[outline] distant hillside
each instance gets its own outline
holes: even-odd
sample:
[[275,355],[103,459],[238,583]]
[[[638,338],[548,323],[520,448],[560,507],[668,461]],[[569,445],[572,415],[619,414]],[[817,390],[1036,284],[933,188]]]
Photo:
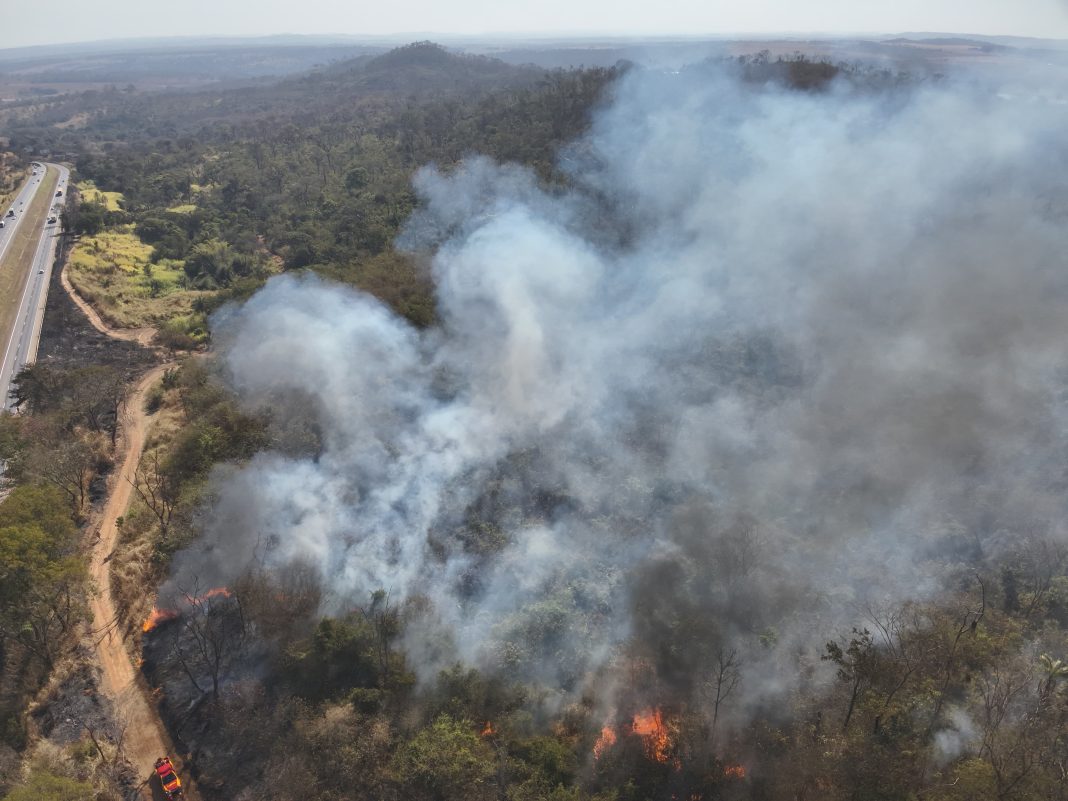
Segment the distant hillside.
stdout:
[[94,84],[134,85],[145,88],[192,85],[285,76],[362,55],[374,55],[381,52],[381,48],[351,45],[316,46],[308,45],[277,45],[273,46],[245,46],[166,48],[155,52],[143,50],[120,52],[89,52],[75,47],[68,53],[56,52],[53,47],[43,53],[29,47],[24,54],[0,58],[0,73],[6,82],[46,84],[70,84],[72,89]]
[[1010,47],[989,42],[966,38],[950,37],[935,37],[917,40],[902,37],[887,40],[887,44],[920,46],[961,47],[974,49],[986,52],[992,52],[1000,50],[1010,50]]
[[[0,107],[0,129],[33,137],[41,148],[67,153],[80,148],[87,140],[168,137],[185,134],[210,137],[209,129],[224,124],[247,130],[258,129],[267,118],[274,124],[290,121],[300,125],[310,117],[344,120],[357,115],[368,121],[388,117],[412,98],[428,101],[444,101],[456,97],[472,103],[502,89],[508,91],[537,86],[549,73],[537,67],[510,65],[493,58],[455,53],[430,42],[420,42],[383,53],[369,53],[278,79],[265,78],[228,85],[193,86],[183,91],[141,92],[116,91],[115,86],[64,95],[51,100],[36,99],[24,114],[16,106]],[[53,141],[58,137],[65,140],[61,145]],[[60,134],[52,126],[66,129]]]
[[450,51],[435,43],[424,41],[397,48],[377,57],[356,59],[336,64],[322,72],[328,81],[342,81],[351,90],[371,92],[402,92],[418,94],[432,94],[494,90],[529,84],[543,76],[545,71],[535,67],[510,65],[499,59]]

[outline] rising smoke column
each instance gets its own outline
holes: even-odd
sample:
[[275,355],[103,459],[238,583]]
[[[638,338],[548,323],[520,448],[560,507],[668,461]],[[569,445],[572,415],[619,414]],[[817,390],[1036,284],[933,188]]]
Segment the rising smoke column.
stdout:
[[280,276],[242,306],[222,311],[213,322],[228,379],[249,407],[271,406],[279,417],[301,404],[323,436],[315,455],[269,452],[217,474],[218,498],[204,543],[178,560],[177,571],[220,585],[255,558],[275,566],[301,559],[318,567],[331,589],[330,612],[386,587],[395,599],[426,598],[431,611],[408,631],[408,655],[424,676],[455,659],[543,682],[565,694],[582,688],[626,647],[646,654],[658,689],[685,698],[712,653],[737,648],[750,666],[744,691],[754,704],[790,689],[796,654],[856,619],[860,606],[929,596],[957,571],[973,568],[1028,530],[1063,537],[1066,373],[1065,150],[1060,109],[1037,97],[957,85],[923,86],[886,95],[837,87],[822,95],[741,85],[718,67],[703,66],[672,74],[635,70],[618,85],[588,135],[561,156],[574,184],[566,191],[545,189],[527,170],[474,157],[447,174],[428,168],[415,178],[422,204],[402,239],[403,246],[433,250],[440,324],[419,332],[366,295],[310,277]]

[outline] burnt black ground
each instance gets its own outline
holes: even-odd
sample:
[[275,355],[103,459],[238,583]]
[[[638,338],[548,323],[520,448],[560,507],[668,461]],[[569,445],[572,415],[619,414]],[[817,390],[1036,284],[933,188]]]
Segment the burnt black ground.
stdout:
[[141,373],[154,362],[152,351],[135,343],[117,340],[97,331],[73,302],[62,287],[59,275],[72,243],[71,238],[66,237],[51,278],[38,353],[38,361],[62,367],[83,367],[97,365],[119,366],[130,379]]

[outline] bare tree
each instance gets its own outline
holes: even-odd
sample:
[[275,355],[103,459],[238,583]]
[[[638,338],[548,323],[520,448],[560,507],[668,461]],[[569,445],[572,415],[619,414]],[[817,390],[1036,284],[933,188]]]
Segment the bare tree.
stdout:
[[35,439],[34,444],[26,454],[22,467],[30,474],[60,489],[70,500],[72,516],[76,521],[81,520],[95,466],[96,458],[92,448],[81,439],[65,436],[60,432],[44,427],[30,432]]
[[722,705],[736,688],[741,678],[741,663],[734,648],[728,651],[720,649],[717,655],[712,677],[709,683],[711,690],[713,705],[713,714],[710,737],[712,750],[714,749],[717,726]]
[[978,605],[963,610],[954,636],[949,646],[942,671],[943,679],[937,694],[937,699],[924,736],[924,740],[929,739],[934,728],[940,718],[945,703],[946,693],[951,682],[958,659],[960,642],[964,635],[969,632],[974,635],[977,631],[978,625],[985,615],[986,603],[986,591],[985,584],[980,576],[976,574],[976,580],[979,586],[980,596]]
[[1030,618],[1041,605],[1049,592],[1053,579],[1063,573],[1068,551],[1063,544],[1057,542],[1045,535],[1033,535],[1023,539],[1019,556],[1021,571],[1019,577],[1023,582],[1022,588],[1025,592],[1027,601],[1023,609],[1024,615]]
[[173,655],[195,689],[202,694],[210,693],[213,701],[218,700],[220,687],[235,662],[243,652],[247,634],[247,628],[240,604],[236,596],[225,588],[210,589],[201,593],[197,582],[190,591],[181,590],[185,607],[181,616],[181,625],[174,628]]
[[160,528],[161,536],[166,539],[179,495],[178,482],[161,461],[158,450],[153,450],[150,454],[145,456],[138,465],[133,479],[129,481],[141,499],[157,518]]
[[916,672],[922,661],[922,657],[914,653],[914,644],[910,641],[909,632],[914,630],[919,625],[916,621],[906,617],[907,609],[888,611],[880,611],[868,606],[867,614],[875,629],[877,637],[877,643],[883,652],[884,660],[893,671],[892,677],[884,690],[883,702],[873,724],[873,734],[877,734],[894,699]]
[[388,684],[391,669],[392,655],[391,647],[392,641],[399,631],[400,622],[396,607],[389,600],[389,592],[380,589],[371,594],[371,602],[360,611],[371,626],[374,633],[375,654],[379,665],[379,672],[382,684]]

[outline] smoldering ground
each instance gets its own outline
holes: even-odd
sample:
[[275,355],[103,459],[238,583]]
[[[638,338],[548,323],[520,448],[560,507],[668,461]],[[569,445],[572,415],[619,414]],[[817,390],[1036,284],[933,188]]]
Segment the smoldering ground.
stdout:
[[1047,99],[952,80],[876,92],[843,83],[818,94],[743,83],[721,68],[707,65],[674,73],[632,70],[614,89],[587,136],[560,155],[571,185],[546,187],[527,170],[474,157],[447,173],[428,166],[415,179],[422,203],[401,244],[433,253],[440,323],[418,331],[366,295],[309,277],[280,276],[243,305],[220,312],[213,325],[228,379],[249,407],[271,407],[280,426],[292,415],[310,417],[322,440],[315,454],[271,451],[216,473],[217,498],[203,542],[177,559],[175,576],[222,584],[255,561],[275,567],[300,559],[317,567],[330,590],[327,611],[349,608],[383,587],[398,601],[422,598],[422,612],[407,623],[407,658],[425,676],[457,660],[539,681],[551,691],[609,690],[608,669],[623,653],[645,660],[655,693],[689,696],[717,654],[736,650],[748,667],[742,691],[750,704],[777,697],[796,681],[798,658],[859,617],[864,606],[928,597],[979,568],[1024,536],[1064,537],[1067,250],[1063,108]]

